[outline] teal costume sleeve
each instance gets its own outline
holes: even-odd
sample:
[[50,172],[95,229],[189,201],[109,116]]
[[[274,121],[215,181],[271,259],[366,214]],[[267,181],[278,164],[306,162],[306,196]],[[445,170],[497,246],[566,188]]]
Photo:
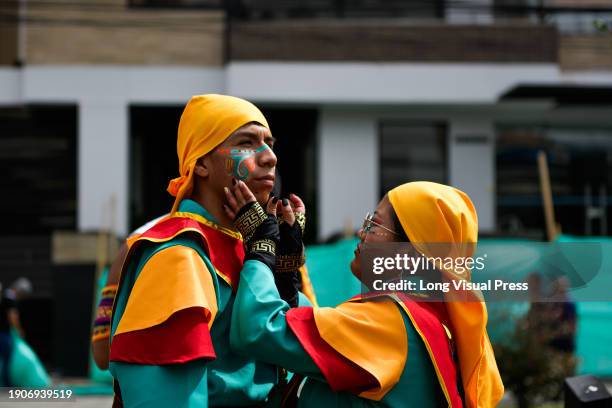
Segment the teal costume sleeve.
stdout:
[[398,407],[406,407],[406,401],[414,402],[413,406],[424,407],[440,406],[437,394],[438,387],[436,374],[424,344],[406,314],[402,312],[404,324],[408,331],[408,355],[405,368],[397,384],[380,402],[364,399],[349,392],[334,392],[326,381],[321,372],[287,324],[286,314],[289,310],[289,305],[281,299],[275,286],[272,272],[263,264],[257,261],[247,261],[242,271],[233,309],[230,344],[233,349],[263,361],[280,366],[292,372],[309,377],[301,388],[298,407],[371,407],[375,406]]
[[[207,362],[201,359],[182,364],[156,365],[134,364],[111,361],[109,365],[109,369],[114,378],[120,382],[121,396],[125,407],[156,408],[179,407],[183,408],[208,407],[208,403]],[[125,309],[131,289],[146,261],[156,252],[171,244],[167,244],[145,250],[138,264],[133,265],[127,270],[127,274],[124,279],[125,283],[117,294],[115,314],[113,315],[112,336]]]
[[230,346],[238,352],[249,355],[259,360],[274,364],[296,373],[319,376],[320,370],[302,346],[287,324],[285,315],[289,309],[289,305],[281,299],[278,291],[275,286],[273,274],[268,267],[259,261],[251,260],[244,263],[233,309],[232,320],[230,335]]
[[118,374],[121,379],[121,391],[122,399],[126,408],[135,407],[157,408],[178,407],[185,408],[208,407],[207,371],[205,362],[196,360],[188,363],[160,366],[119,363],[115,362],[111,363],[111,370],[114,375]]

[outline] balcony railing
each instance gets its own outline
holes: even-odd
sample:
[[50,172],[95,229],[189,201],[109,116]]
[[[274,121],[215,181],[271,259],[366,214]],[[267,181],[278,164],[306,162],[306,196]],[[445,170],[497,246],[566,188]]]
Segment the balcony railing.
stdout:
[[295,19],[359,19],[363,18],[376,19],[435,19],[449,23],[488,24],[501,21],[519,19],[533,23],[554,25],[563,33],[581,34],[592,33],[596,30],[593,23],[599,20],[612,21],[612,1],[582,0],[403,0],[128,0],[129,7],[146,8],[191,8],[225,10],[228,18],[235,21],[265,21]]
[[501,62],[556,63],[558,59],[558,32],[551,26],[526,24],[484,25],[408,24],[397,23],[393,24],[385,21],[369,22],[348,21],[343,23],[325,21],[293,22],[285,20],[272,22],[233,22],[230,32],[229,60],[256,61],[378,61],[401,62]]

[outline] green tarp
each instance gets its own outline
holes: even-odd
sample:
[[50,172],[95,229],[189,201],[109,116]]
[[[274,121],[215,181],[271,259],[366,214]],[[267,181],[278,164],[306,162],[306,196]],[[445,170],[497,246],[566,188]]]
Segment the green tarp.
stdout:
[[[333,244],[311,246],[307,248],[307,266],[320,306],[333,306],[359,293],[361,284],[351,274],[349,265],[358,241],[353,239],[341,241]],[[481,239],[478,245],[478,254],[487,254],[486,269],[472,278],[477,281],[484,281],[490,276],[503,276],[510,280],[520,281],[533,272],[541,273],[550,270],[550,257],[554,255],[555,245],[515,239]],[[580,362],[579,369],[581,373],[588,373],[603,377],[612,377],[612,350],[608,347],[612,342],[612,302],[579,301],[577,305],[578,315],[577,352]],[[563,251],[577,270],[592,268],[601,261],[597,275],[583,288],[570,293],[579,300],[595,298],[601,299],[604,293],[612,293],[612,239],[561,236],[557,241],[563,247]],[[501,341],[507,331],[513,329],[515,321],[528,311],[529,305],[527,301],[488,302],[490,317],[488,327],[492,342]],[[567,242],[576,243],[568,246]]]

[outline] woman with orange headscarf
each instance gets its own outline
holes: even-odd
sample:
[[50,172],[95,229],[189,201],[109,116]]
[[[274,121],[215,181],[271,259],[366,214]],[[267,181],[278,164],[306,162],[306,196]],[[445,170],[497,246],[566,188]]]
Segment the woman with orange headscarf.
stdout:
[[[284,396],[285,404],[303,407],[437,407],[441,406],[487,408],[496,406],[503,394],[503,387],[486,330],[487,315],[486,308],[478,293],[459,296],[452,290],[445,295],[445,303],[426,303],[407,293],[389,292],[356,297],[334,308],[302,307],[291,309],[280,298],[269,273],[252,270],[242,273],[234,307],[230,340],[233,348],[270,363],[277,364],[297,373]],[[436,244],[451,244],[453,258],[471,256],[477,240],[477,218],[474,206],[466,194],[452,187],[428,182],[415,182],[402,185],[390,191],[380,202],[373,217],[367,216],[360,233],[361,239],[351,266],[352,272],[361,279],[360,260],[362,247],[366,244],[409,241],[420,254],[427,257],[436,256]],[[446,281],[470,278],[455,271],[439,269],[439,275]],[[235,211],[249,200],[229,196],[230,210]]]

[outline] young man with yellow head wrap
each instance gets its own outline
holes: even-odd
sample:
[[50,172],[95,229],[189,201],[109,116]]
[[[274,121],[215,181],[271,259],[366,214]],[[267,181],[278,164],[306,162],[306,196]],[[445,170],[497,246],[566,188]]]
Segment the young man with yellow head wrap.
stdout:
[[[277,367],[234,352],[229,343],[232,309],[240,273],[248,269],[285,272],[274,276],[285,301],[297,305],[296,271],[303,263],[303,245],[301,239],[304,222],[304,204],[293,194],[282,209],[284,216],[292,208],[291,219],[279,228],[276,218],[268,216],[261,206],[276,207],[281,202],[270,195],[275,179],[276,157],[272,150],[274,141],[265,118],[253,104],[235,97],[220,95],[199,95],[191,98],[181,116],[177,142],[180,176],[169,183],[168,191],[176,197],[171,213],[146,231],[128,240],[129,251],[123,266],[111,316],[110,370],[115,378],[116,403],[128,407],[172,407],[251,406],[263,403],[278,380]],[[230,217],[223,208],[227,189],[232,186],[246,188],[253,192],[253,203],[243,211]]]
[[[234,307],[230,339],[234,348],[250,354],[260,360],[279,365],[304,376],[305,380],[292,381],[296,394],[286,393],[285,398],[300,407],[463,407],[488,408],[496,406],[503,394],[503,387],[486,330],[487,315],[485,306],[476,293],[474,298],[458,302],[451,290],[444,303],[420,302],[419,298],[396,292],[373,295],[379,301],[368,301],[371,296],[359,296],[334,308],[290,307],[279,297],[270,271],[250,270],[242,273]],[[419,252],[430,257],[435,255],[437,243],[451,244],[456,251],[451,256],[471,256],[477,240],[477,219],[473,204],[466,194],[452,187],[428,182],[415,182],[402,185],[390,191],[380,202],[373,217],[367,217],[360,234],[362,240],[356,251],[350,270],[361,279],[359,258],[363,244],[402,241],[410,241]],[[229,198],[230,207],[235,211],[246,201]],[[459,279],[453,270],[439,272],[446,279]]]

